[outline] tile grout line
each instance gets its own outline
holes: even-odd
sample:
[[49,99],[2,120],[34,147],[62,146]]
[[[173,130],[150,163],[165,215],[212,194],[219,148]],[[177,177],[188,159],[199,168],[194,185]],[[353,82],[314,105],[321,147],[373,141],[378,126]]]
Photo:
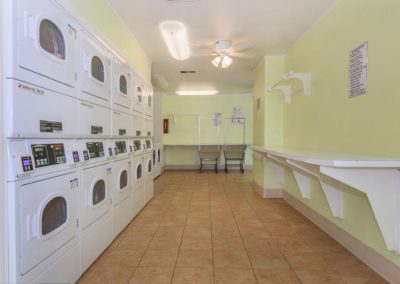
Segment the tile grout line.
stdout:
[[[246,252],[246,254],[248,258],[249,263],[250,263],[253,274],[254,277],[257,283],[259,283],[257,276],[254,270],[254,268],[247,250],[245,243],[243,239],[243,236],[241,231],[234,213],[233,212],[233,208],[232,208],[230,199],[228,197],[228,202],[234,219],[240,235],[241,237],[242,242]],[[240,193],[242,196],[242,191],[240,188]],[[247,200],[246,201],[247,203]]]
[[[183,236],[185,232],[188,217],[190,208],[191,207],[191,203],[193,196],[193,191],[192,191],[189,204],[190,204],[188,209],[186,213],[186,218],[184,227],[180,242],[177,255],[175,262],[174,271],[173,271],[170,283],[172,284],[174,278],[178,260],[182,244]],[[180,188],[183,186],[181,185],[179,188]]]
[[[279,251],[285,260],[286,263],[288,264],[292,271],[296,276],[296,277],[300,283],[303,283],[296,271],[292,265],[288,260],[286,256],[282,251],[275,239],[270,233],[270,232],[268,229],[261,220],[260,220],[258,215],[254,208],[245,196],[244,196],[246,200],[249,204],[252,210],[254,211],[255,215],[260,222],[263,226],[263,228],[267,231],[271,238],[273,242],[276,246]],[[263,204],[263,207],[265,207],[265,204]],[[261,198],[260,196],[259,198]]]

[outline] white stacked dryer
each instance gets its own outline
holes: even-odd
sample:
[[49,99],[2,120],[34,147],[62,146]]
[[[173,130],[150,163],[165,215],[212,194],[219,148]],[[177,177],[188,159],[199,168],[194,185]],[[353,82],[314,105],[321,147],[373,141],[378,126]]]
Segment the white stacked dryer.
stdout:
[[108,50],[92,36],[84,30],[81,30],[79,34],[80,49],[79,60],[79,97],[80,101],[79,106],[79,135],[82,137],[89,137],[93,136],[102,137],[109,137],[111,133],[111,56]]
[[80,141],[80,153],[82,154],[81,183],[80,210],[81,230],[81,262],[82,272],[86,270],[107,247],[111,243],[113,238],[112,229],[112,197],[113,193],[112,170],[112,166],[111,159],[113,155],[113,149],[108,140],[94,139],[84,139]]
[[113,78],[112,83],[112,136],[117,137],[129,137],[132,133],[132,129],[131,125],[132,121],[131,114],[131,104],[133,89],[131,77],[132,76],[129,67],[124,63],[117,57],[114,57],[112,61],[113,62],[112,67],[113,74],[112,77]]
[[113,162],[113,183],[112,188],[113,218],[113,236],[116,237],[130,222],[132,218],[131,185],[131,176],[132,172],[131,167],[132,163],[128,147],[128,141],[123,139],[113,139],[114,150],[115,156]]
[[76,169],[74,155],[76,151],[73,144],[73,140],[51,139],[14,139],[8,141],[9,157],[8,177],[9,249],[9,283],[47,283],[74,282],[80,277],[80,254],[78,242],[78,195],[81,189],[80,177]]
[[145,158],[144,156],[145,164],[145,188],[144,192],[145,192],[144,196],[145,204],[146,204],[153,198],[154,194],[154,188],[153,167],[153,151],[154,147],[153,146],[152,139],[150,138],[146,138],[145,140],[144,138],[145,144]]
[[144,207],[145,203],[144,190],[145,168],[144,150],[144,146],[141,139],[132,139],[132,143],[134,150],[132,158],[132,192],[131,196],[132,204],[133,216],[136,216],[139,211]]
[[[76,48],[77,44],[75,22],[49,0],[37,1],[17,0],[15,1],[6,1],[3,7],[12,12],[6,13],[5,20],[9,28],[4,30],[6,39],[4,48],[7,55],[5,59],[7,96],[5,96],[6,120],[6,137],[55,137],[71,137],[75,135],[78,123],[78,117],[70,114],[77,114],[78,101],[76,97]],[[62,106],[62,111],[58,108]]]

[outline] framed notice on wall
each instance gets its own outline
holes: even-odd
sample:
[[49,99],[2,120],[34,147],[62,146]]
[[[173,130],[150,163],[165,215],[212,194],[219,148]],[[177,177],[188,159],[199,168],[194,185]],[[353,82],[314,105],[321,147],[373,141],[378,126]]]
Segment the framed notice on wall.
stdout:
[[351,98],[363,95],[366,95],[367,91],[367,80],[368,58],[368,42],[365,43],[354,49],[350,51],[349,62],[349,97]]

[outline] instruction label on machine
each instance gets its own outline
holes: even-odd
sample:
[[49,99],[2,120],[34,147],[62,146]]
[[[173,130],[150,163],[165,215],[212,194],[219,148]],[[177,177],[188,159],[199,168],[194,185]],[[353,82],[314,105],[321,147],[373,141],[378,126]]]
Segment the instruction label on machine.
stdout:
[[349,96],[350,98],[363,95],[366,95],[367,91],[367,80],[368,58],[368,42],[367,42],[350,51],[349,62]]

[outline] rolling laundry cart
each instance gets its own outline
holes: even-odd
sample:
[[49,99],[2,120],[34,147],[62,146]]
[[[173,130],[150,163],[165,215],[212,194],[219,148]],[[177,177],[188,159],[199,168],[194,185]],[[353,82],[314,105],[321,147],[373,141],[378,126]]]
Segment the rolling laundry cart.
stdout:
[[226,174],[228,172],[228,168],[229,162],[237,162],[240,164],[229,164],[232,165],[239,165],[240,169],[241,172],[244,173],[244,169],[243,166],[245,155],[246,145],[226,145],[223,147],[223,151],[225,159],[225,170]]
[[215,169],[215,172],[218,173],[218,162],[220,154],[220,149],[219,145],[200,145],[199,148],[200,167],[199,171],[202,172],[203,166],[203,165],[207,165],[209,164],[214,165]]

